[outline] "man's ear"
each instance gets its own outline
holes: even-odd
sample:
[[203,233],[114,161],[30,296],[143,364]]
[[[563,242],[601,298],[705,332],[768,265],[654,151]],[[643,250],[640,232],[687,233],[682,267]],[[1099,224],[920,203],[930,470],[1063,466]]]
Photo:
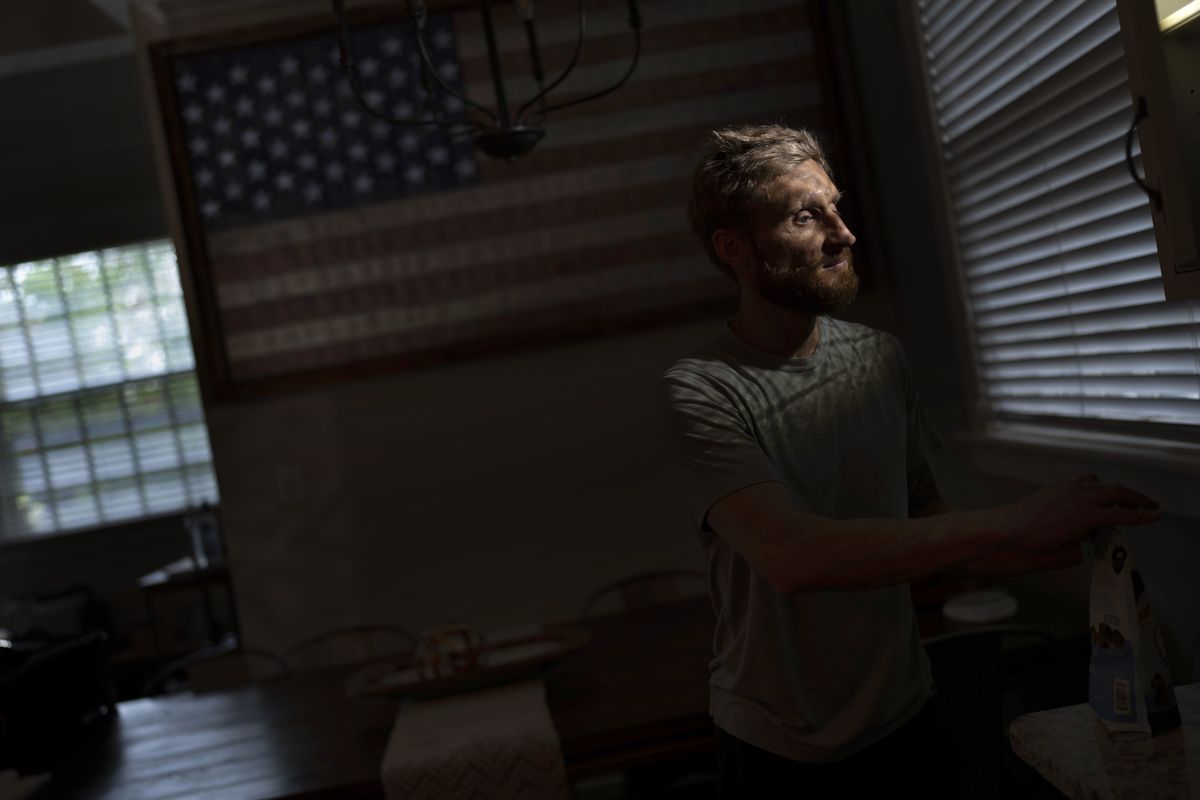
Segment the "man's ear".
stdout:
[[713,232],[711,239],[715,252],[730,268],[736,271],[746,260],[749,248],[744,233],[739,230],[728,228],[720,228]]

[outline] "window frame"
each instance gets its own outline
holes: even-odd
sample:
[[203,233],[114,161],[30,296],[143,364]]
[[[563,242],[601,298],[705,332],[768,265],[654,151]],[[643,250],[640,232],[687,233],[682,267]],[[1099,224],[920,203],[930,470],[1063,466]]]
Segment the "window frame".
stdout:
[[[967,407],[969,430],[954,432],[954,440],[969,449],[973,463],[981,473],[1027,485],[1038,485],[1101,469],[1103,480],[1119,480],[1143,487],[1153,486],[1164,505],[1200,512],[1200,502],[1195,495],[1194,482],[1200,475],[1200,428],[1090,419],[1074,421],[1055,418],[1021,424],[998,418],[988,408],[983,392],[975,335],[962,265],[963,261],[954,223],[949,177],[940,150],[929,68],[921,38],[917,0],[899,3],[900,38],[916,91],[914,110],[925,171],[930,177],[937,254],[950,295],[948,312],[957,335],[957,354]],[[1165,441],[1164,434],[1171,434],[1175,439]]]
[[[193,361],[190,369],[173,368],[168,362],[162,371],[151,374],[127,375],[110,382],[42,394],[38,385],[33,396],[10,401],[0,398],[0,408],[9,409],[28,405],[31,409],[50,398],[73,406],[82,433],[81,446],[87,449],[93,441],[88,431],[83,406],[88,396],[108,392],[125,392],[130,387],[150,381],[159,381],[164,397],[172,393],[171,382],[188,375],[197,383],[195,400],[200,413],[199,423],[208,442],[208,458],[203,462],[187,461],[181,434],[184,426],[194,424],[179,417],[175,399],[167,399],[168,430],[181,458],[175,468],[183,484],[185,500],[193,496],[187,473],[192,468],[206,464],[216,496],[206,498],[202,495],[176,508],[151,508],[144,498],[140,514],[62,526],[55,511],[56,527],[42,531],[16,528],[12,532],[0,527],[0,547],[75,535],[186,516],[206,501],[212,508],[219,508],[220,496],[205,404],[201,391],[185,288],[177,251],[169,237],[161,236],[83,250],[56,254],[3,265],[0,269],[11,270],[25,263],[54,261],[115,250],[137,251],[143,259],[151,248],[169,249],[179,272],[180,304],[187,329],[187,346]],[[122,402],[123,432],[117,438],[128,442],[135,470],[126,479],[135,481],[141,494],[146,493],[145,476],[156,473],[143,470],[137,451],[136,439],[139,432],[136,422]],[[0,498],[0,522],[20,521],[22,513],[13,502],[17,494],[15,480],[12,486],[5,485]],[[17,328],[26,341],[30,357],[35,357],[31,333],[23,313],[18,313]],[[39,428],[35,433],[37,449],[47,481],[51,480],[46,458],[47,448]],[[97,493],[102,482],[96,473],[92,455],[87,455],[88,484]],[[84,376],[74,340],[75,332],[71,329],[72,348],[70,356],[75,365],[74,376],[81,382]],[[9,454],[16,456],[16,451],[9,451],[7,435],[0,421],[0,458],[7,462]],[[104,316],[114,324],[120,316],[110,297]],[[54,265],[60,295],[65,297],[59,265]],[[152,303],[156,309],[163,300],[152,286]],[[48,497],[53,497],[58,489],[48,483],[45,491]],[[164,332],[162,320],[157,318],[154,326],[160,335]],[[32,375],[37,373],[36,360],[31,363]],[[97,509],[103,517],[103,511],[98,504]],[[64,310],[66,320],[71,312]],[[109,291],[106,279],[106,296]]]

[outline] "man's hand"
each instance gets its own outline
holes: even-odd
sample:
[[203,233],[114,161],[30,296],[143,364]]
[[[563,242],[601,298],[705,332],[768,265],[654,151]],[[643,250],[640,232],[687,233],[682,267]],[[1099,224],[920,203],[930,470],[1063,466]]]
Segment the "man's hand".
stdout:
[[1048,486],[1006,506],[991,510],[1002,550],[1012,549],[1042,553],[1052,553],[1069,544],[1078,548],[1078,542],[1093,529],[1102,527],[1145,524],[1159,520],[1158,503],[1148,496],[1117,483],[1100,483],[1096,475],[1088,474],[1070,482]]

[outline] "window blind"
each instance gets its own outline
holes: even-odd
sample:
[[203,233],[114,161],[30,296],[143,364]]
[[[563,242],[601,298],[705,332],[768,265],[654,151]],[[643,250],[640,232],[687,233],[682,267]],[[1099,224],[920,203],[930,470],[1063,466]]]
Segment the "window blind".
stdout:
[[1078,428],[1119,423],[1149,434],[1178,426],[1200,431],[1200,302],[1165,302],[1147,196],[1131,181],[1125,161],[1125,135],[1134,119],[1116,8],[1112,0],[995,0],[988,2],[917,0],[918,19],[940,151],[945,168],[979,380],[980,412],[995,425],[1042,423]]
[[156,242],[15,265],[0,270],[0,535],[30,535],[86,527],[179,510],[218,499],[174,251],[168,243]]

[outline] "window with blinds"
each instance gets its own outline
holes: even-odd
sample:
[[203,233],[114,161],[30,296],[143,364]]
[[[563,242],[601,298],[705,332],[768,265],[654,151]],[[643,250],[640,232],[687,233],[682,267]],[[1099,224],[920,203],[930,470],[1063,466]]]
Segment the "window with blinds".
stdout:
[[980,413],[994,428],[1043,424],[1074,430],[1113,429],[1145,435],[1200,430],[1200,302],[1165,302],[1147,198],[1131,179],[1125,159],[1125,139],[1134,117],[1114,0],[917,0],[917,18],[952,214],[952,221],[976,359]]
[[21,536],[68,530],[180,510],[218,499],[174,252],[170,244],[162,241],[0,268],[0,536]]

